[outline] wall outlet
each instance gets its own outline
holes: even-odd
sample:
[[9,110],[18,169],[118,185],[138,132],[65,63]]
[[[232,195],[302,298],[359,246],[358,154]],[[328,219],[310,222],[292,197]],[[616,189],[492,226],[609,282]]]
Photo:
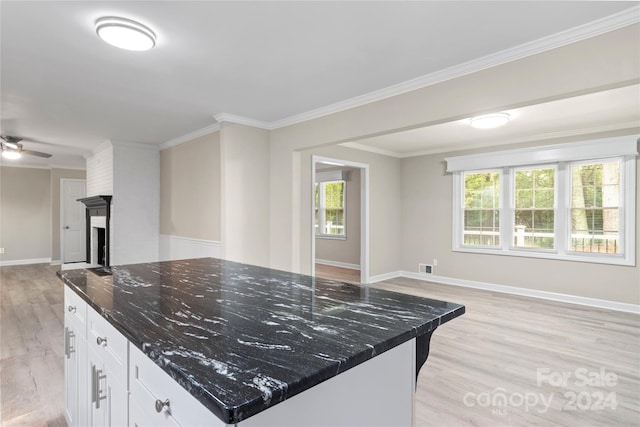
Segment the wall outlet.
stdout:
[[4,254],[5,252],[5,248],[0,248],[0,254]]
[[433,266],[428,264],[419,264],[419,272],[421,273],[432,274],[433,272]]
[[432,264],[434,267],[438,265],[438,260],[434,258]]

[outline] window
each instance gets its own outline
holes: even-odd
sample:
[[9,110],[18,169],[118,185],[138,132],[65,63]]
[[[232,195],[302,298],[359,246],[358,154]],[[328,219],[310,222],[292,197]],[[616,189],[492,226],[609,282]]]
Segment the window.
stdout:
[[514,233],[513,247],[520,248],[555,249],[555,168],[551,167],[537,168],[515,169],[514,186]]
[[634,138],[621,137],[567,144],[451,158],[447,159],[448,170],[454,172],[453,205],[453,250],[458,251],[547,258],[626,265],[635,265],[635,217],[637,143]]
[[334,181],[320,182],[315,184],[315,229],[316,235],[323,236],[328,236],[345,237],[345,196],[346,182],[343,180]]
[[571,170],[571,250],[577,252],[616,254],[620,254],[620,176],[620,160],[581,164],[573,164]]
[[500,171],[486,171],[488,172],[470,173],[464,173],[464,224],[463,239],[465,245],[489,246],[498,246],[500,242]]

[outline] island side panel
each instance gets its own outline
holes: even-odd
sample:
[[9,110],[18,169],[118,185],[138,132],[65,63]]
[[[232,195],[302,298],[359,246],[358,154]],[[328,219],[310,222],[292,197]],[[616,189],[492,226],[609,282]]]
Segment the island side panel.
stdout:
[[336,427],[369,426],[412,426],[414,411],[416,339],[412,339],[322,383],[305,391],[239,423],[237,427],[270,427],[297,426],[301,427],[328,426]]

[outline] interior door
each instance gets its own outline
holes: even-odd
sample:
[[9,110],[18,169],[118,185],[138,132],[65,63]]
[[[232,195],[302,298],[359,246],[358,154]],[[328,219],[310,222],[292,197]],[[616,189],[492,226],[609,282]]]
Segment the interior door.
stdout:
[[61,219],[62,263],[78,262],[85,261],[86,255],[86,242],[85,215],[86,209],[84,205],[76,200],[86,196],[86,180],[62,180],[61,199],[61,204],[62,208]]

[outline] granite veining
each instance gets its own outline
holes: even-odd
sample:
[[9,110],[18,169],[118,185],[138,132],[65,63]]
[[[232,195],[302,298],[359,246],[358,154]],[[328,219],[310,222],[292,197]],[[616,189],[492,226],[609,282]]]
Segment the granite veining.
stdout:
[[408,340],[418,336],[418,344],[428,348],[430,335],[436,327],[464,313],[464,306],[456,304],[211,258],[203,258],[111,267],[112,276],[94,274],[88,270],[70,270],[58,272],[60,278],[191,394],[223,421],[230,424],[241,421]]

